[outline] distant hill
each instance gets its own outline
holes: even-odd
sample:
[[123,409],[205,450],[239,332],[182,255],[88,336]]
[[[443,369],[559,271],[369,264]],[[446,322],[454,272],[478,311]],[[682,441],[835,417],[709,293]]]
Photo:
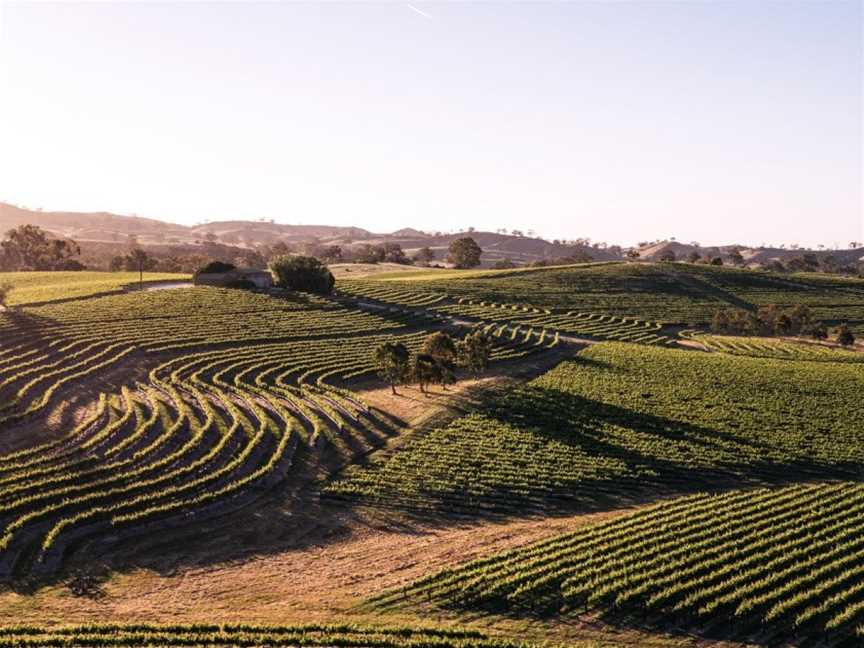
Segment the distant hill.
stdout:
[[647,261],[658,261],[668,252],[674,253],[676,260],[685,260],[694,252],[703,258],[719,256],[727,263],[730,259],[730,254],[736,250],[740,253],[746,263],[751,266],[763,266],[775,260],[784,262],[804,254],[813,254],[820,258],[828,256],[833,256],[839,265],[852,265],[864,259],[864,248],[837,250],[821,250],[751,247],[740,245],[702,246],[691,244],[686,244],[675,241],[662,241],[638,248],[640,259]]
[[362,228],[321,225],[294,225],[263,221],[235,220],[208,223],[189,227],[152,219],[107,213],[51,212],[29,210],[0,202],[0,232],[22,224],[34,224],[59,237],[72,238],[81,243],[125,243],[133,235],[139,244],[146,247],[171,245],[176,246],[203,245],[213,238],[220,243],[248,248],[263,245],[271,245],[279,241],[294,242],[316,240],[345,247],[392,242],[398,243],[410,253],[422,247],[431,247],[439,260],[443,260],[450,242],[464,236],[472,236],[484,250],[483,265],[489,266],[502,259],[509,259],[515,263],[522,264],[543,259],[555,259],[583,251],[596,260],[613,260],[621,256],[598,247],[562,245],[538,238],[488,232],[465,232],[450,234],[428,234],[414,228],[403,228],[390,234],[372,233]]
[[[597,261],[624,259],[622,248],[616,246],[574,245],[548,241],[541,238],[483,231],[468,231],[448,234],[430,233],[407,227],[388,234],[370,232],[362,228],[346,226],[279,224],[271,221],[233,220],[185,226],[154,219],[101,212],[50,212],[24,209],[7,203],[0,203],[0,233],[21,224],[33,223],[59,237],[72,238],[85,245],[126,243],[132,235],[140,245],[147,247],[181,246],[187,251],[214,242],[229,246],[248,249],[281,241],[295,242],[316,240],[324,244],[333,244],[349,248],[366,244],[397,243],[410,254],[423,247],[431,247],[438,261],[443,261],[450,243],[456,238],[472,236],[484,251],[482,259],[485,268],[505,259],[521,264],[585,254]],[[799,250],[775,248],[757,248],[738,245],[700,246],[672,241],[662,241],[639,247],[640,260],[657,261],[668,251],[674,252],[676,259],[684,260],[694,251],[702,257],[719,255],[728,261],[730,252],[737,249],[748,263],[755,266],[764,265],[775,259],[784,261],[811,251],[819,257],[831,255],[842,265],[855,264],[864,257],[864,248],[849,250]]]

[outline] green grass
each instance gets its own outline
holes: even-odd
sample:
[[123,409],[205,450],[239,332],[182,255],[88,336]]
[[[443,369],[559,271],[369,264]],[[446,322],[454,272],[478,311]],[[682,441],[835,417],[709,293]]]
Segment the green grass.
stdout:
[[747,639],[758,633],[762,645],[799,645],[803,639],[845,641],[857,646],[864,636],[864,569],[860,556],[864,550],[864,485],[844,482],[698,495],[673,500],[500,555],[489,556],[427,577],[400,591],[378,597],[375,606],[389,608],[423,603],[462,610],[555,616],[592,611],[606,617],[693,629],[714,637]]
[[[103,293],[118,291],[127,285],[136,284],[139,280],[139,273],[135,272],[54,272],[16,272],[0,273],[0,285],[8,283],[13,286],[7,305],[15,306],[38,303],[62,299],[83,298]],[[190,279],[189,275],[146,272],[144,276],[144,282]]]
[[860,364],[800,362],[692,352],[614,343],[596,345],[483,410],[413,439],[385,459],[350,471],[327,489],[331,494],[381,505],[467,513],[487,510],[510,513],[577,505],[591,509],[656,492],[688,492],[695,489],[753,481],[783,481],[793,478],[857,475],[864,464],[864,402],[861,398],[864,376]]

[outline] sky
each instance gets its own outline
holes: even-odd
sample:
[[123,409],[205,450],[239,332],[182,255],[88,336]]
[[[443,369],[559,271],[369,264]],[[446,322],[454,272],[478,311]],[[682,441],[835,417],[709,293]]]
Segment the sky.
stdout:
[[409,226],[428,231],[518,229],[551,238],[585,238],[622,244],[673,237],[683,242],[830,245],[864,240],[864,0],[811,2],[765,0],[590,2],[16,2],[0,0],[0,200],[48,210],[130,213],[187,224],[230,219],[272,219],[280,223],[355,225],[381,233]]

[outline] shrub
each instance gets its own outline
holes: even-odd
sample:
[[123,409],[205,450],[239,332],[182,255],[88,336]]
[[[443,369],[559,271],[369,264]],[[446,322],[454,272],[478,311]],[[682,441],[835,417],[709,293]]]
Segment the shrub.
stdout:
[[326,265],[315,257],[299,256],[281,256],[271,261],[270,268],[275,276],[277,285],[293,290],[323,294],[330,294],[335,284],[335,278]]
[[846,346],[852,346],[855,342],[855,338],[847,324],[843,323],[836,328],[836,341],[840,344]]
[[205,274],[226,273],[235,270],[236,266],[232,264],[219,261],[212,261],[198,270],[195,274]]

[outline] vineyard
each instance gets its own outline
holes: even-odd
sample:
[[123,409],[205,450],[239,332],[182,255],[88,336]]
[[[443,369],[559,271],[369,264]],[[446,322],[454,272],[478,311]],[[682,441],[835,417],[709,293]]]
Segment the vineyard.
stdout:
[[864,381],[859,365],[847,363],[795,362],[683,351],[607,342],[590,348],[482,410],[411,440],[396,452],[369,466],[354,468],[327,489],[330,494],[382,505],[424,510],[501,513],[540,512],[565,506],[592,508],[656,493],[679,493],[744,481],[784,481],[790,477],[857,477],[864,458],[863,401],[859,398]]
[[434,273],[405,276],[386,276],[373,280],[344,281],[339,290],[388,302],[404,304],[441,303],[447,298],[452,302],[461,299],[551,310],[556,313],[577,312],[660,323],[707,324],[716,310],[730,306],[750,309],[771,303],[784,308],[801,304],[810,307],[814,317],[831,325],[847,321],[854,330],[864,331],[864,280],[809,274],[782,274],[691,264],[650,264],[597,263],[569,267],[473,273],[442,278]]
[[150,624],[111,625],[107,624],[52,628],[28,626],[0,627],[0,648],[48,647],[157,646],[247,646],[251,647],[270,646],[300,647],[304,646],[372,648],[527,648],[527,644],[492,638],[476,631],[402,627],[367,627],[352,625],[295,625],[269,626],[234,624],[155,625]]
[[[224,646],[516,647],[513,637],[575,639],[582,646],[604,645],[610,628],[622,645],[694,647],[706,639],[776,645],[854,645],[864,642],[864,489],[864,355],[852,348],[795,339],[708,334],[705,324],[717,308],[805,304],[820,318],[864,324],[862,281],[695,266],[606,263],[512,271],[382,273],[373,279],[340,280],[335,296],[193,287],[126,292],[126,275],[77,273],[70,289],[57,278],[18,273],[12,307],[0,312],[0,583],[0,623],[31,622],[0,627],[0,646]],[[475,381],[463,362],[458,384],[428,395],[413,385],[389,389],[375,351],[403,345],[402,358],[428,354],[429,334],[440,330],[455,337],[480,330],[491,343],[492,373]],[[198,584],[187,601],[169,592],[187,580]],[[150,600],[146,613],[135,614],[138,597]],[[114,619],[125,623],[67,625]]]
[[374,300],[379,304],[385,304],[394,312],[425,317],[442,321],[447,320],[468,323],[499,335],[504,332],[539,329],[554,335],[564,335],[597,340],[616,340],[647,344],[669,345],[675,343],[675,337],[663,330],[662,324],[625,317],[570,311],[560,311],[520,304],[508,304],[475,300],[463,297],[453,298],[441,293],[417,293],[378,284],[372,285],[355,281],[343,288],[342,293],[355,299],[361,308],[370,306],[365,300]]
[[[190,289],[105,297],[18,309],[0,315],[3,344],[0,353],[0,422],[7,451],[0,456],[0,578],[7,580],[24,570],[37,574],[55,574],[71,547],[87,541],[110,543],[184,526],[244,508],[287,479],[298,476],[298,452],[305,466],[326,470],[376,447],[398,431],[390,420],[345,386],[355,379],[375,375],[373,350],[384,341],[401,341],[416,352],[428,332],[410,317],[394,314],[383,316],[348,309],[324,298],[299,296],[283,300],[237,290]],[[516,359],[555,345],[553,338],[526,331],[523,335],[494,338],[491,360]],[[48,434],[47,420],[66,429],[61,436]],[[19,427],[31,434],[14,434]]]
[[681,337],[692,340],[711,351],[736,355],[793,360],[832,362],[864,362],[864,357],[861,353],[831,346],[770,338],[710,335],[692,331],[681,331]]
[[864,567],[859,559],[864,546],[864,488],[859,483],[812,484],[684,497],[514,551],[482,559],[424,578],[402,590],[376,598],[373,605],[389,609],[413,602],[459,609],[484,610],[513,614],[637,616],[649,623],[659,619],[697,629],[704,635],[737,636],[772,645],[785,645],[789,639],[849,639],[852,646],[864,639]]
[[[139,283],[139,272],[67,272],[47,271],[45,272],[22,272],[0,273],[0,285],[10,284],[13,288],[8,301],[11,306],[80,298],[109,293],[117,293],[127,286],[137,287]],[[181,281],[190,279],[187,275],[146,272],[143,276],[145,285],[163,281]]]

